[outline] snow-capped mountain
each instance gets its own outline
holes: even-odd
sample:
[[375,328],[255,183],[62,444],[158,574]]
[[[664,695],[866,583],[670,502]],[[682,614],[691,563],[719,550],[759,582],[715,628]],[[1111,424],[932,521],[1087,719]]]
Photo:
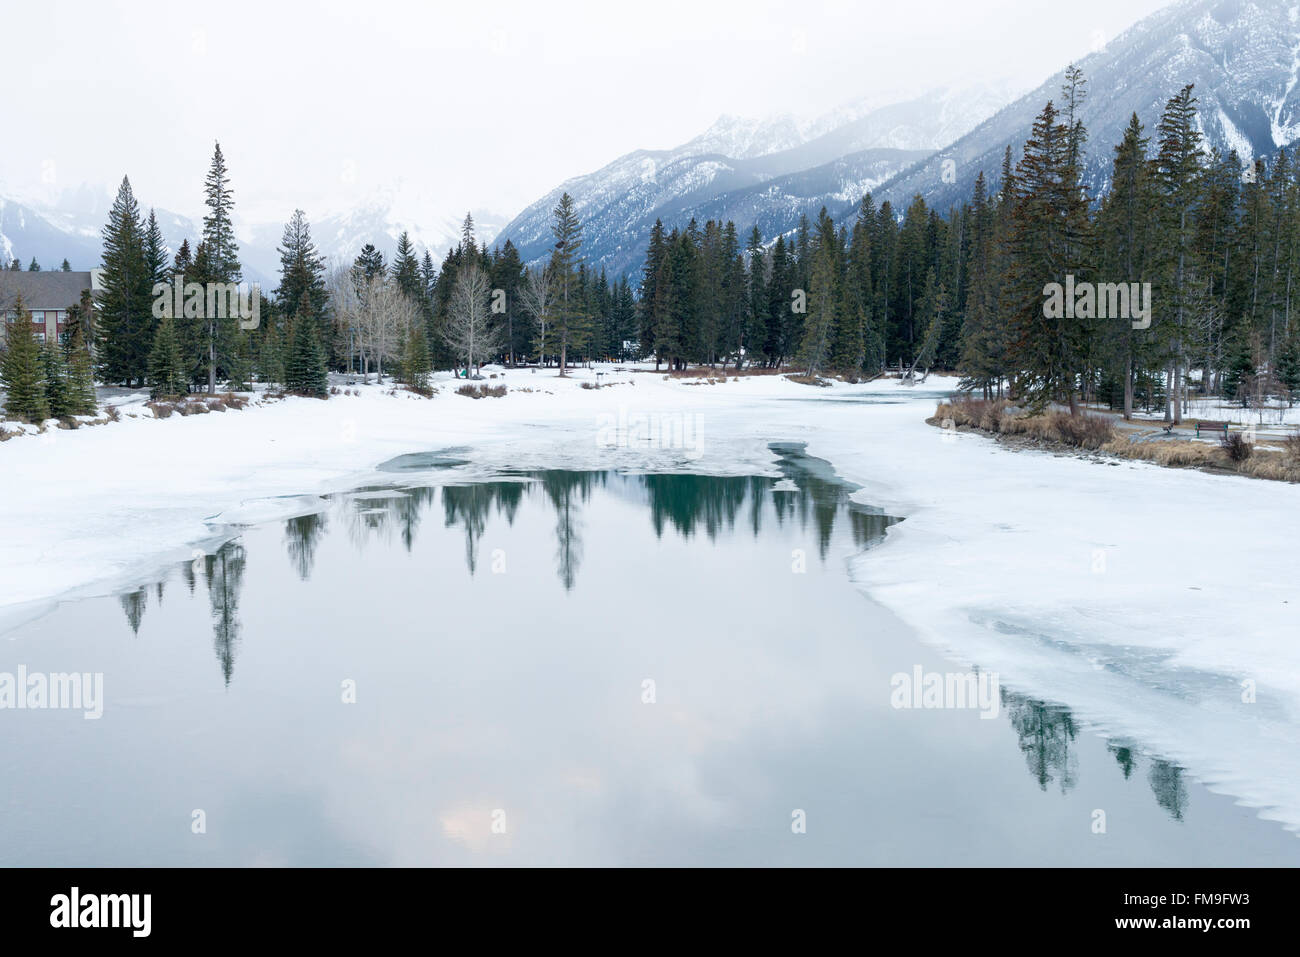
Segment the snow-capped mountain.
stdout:
[[[7,262],[16,257],[26,267],[33,257],[46,269],[57,268],[66,257],[73,269],[84,270],[100,265],[102,232],[115,194],[110,188],[85,185],[55,194],[7,198],[0,190],[0,260]],[[397,183],[376,190],[355,207],[314,219],[308,211],[314,241],[327,262],[351,261],[365,243],[373,243],[390,259],[402,231],[408,231],[419,256],[428,248],[438,266],[447,251],[460,241],[465,211],[437,213],[437,205],[426,197]],[[236,218],[236,233],[245,279],[273,287],[280,269],[278,249],[285,221],[246,222]],[[174,253],[186,238],[193,248],[202,233],[202,220],[157,208],[155,213],[168,248]],[[491,242],[505,219],[486,210],[471,210],[479,242]],[[147,197],[137,196],[146,214],[149,208]]]
[[[1206,149],[1236,150],[1243,162],[1271,154],[1300,137],[1300,6],[1290,0],[1183,0],[1148,17],[1078,63],[1088,80],[1088,95],[1080,115],[1089,132],[1086,179],[1094,196],[1106,188],[1116,146],[1131,115],[1135,112],[1154,141],[1156,125],[1167,101],[1187,83],[1193,83]],[[1010,145],[1016,159],[1035,118],[1049,99],[1059,103],[1064,70],[912,169],[903,172],[874,197],[904,204],[917,192],[942,210],[969,198],[974,180],[981,169],[991,181],[998,177],[1005,148]]]
[[758,120],[724,115],[704,133],[671,150],[636,150],[592,173],[568,180],[528,207],[501,230],[501,239],[511,238],[527,261],[544,257],[551,245],[551,213],[564,191],[573,196],[584,224],[584,249],[589,261],[617,275],[639,269],[649,228],[657,217],[674,224],[692,216],[732,218],[740,228],[781,222],[780,210],[796,215],[877,184],[965,132],[1011,98],[1010,91],[995,84],[962,90],[937,89],[919,97],[885,101],[879,96],[849,104],[822,116],[803,121],[786,113]]

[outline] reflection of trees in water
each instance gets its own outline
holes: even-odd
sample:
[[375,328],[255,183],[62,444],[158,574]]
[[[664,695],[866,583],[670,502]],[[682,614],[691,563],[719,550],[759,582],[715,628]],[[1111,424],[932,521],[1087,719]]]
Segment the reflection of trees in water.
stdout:
[[398,488],[372,486],[358,489],[340,499],[339,506],[350,542],[359,550],[372,539],[389,542],[395,529],[399,531],[402,543],[408,552],[412,549],[423,510],[433,501],[437,488],[430,486],[413,486]]
[[[422,517],[441,490],[445,526],[464,530],[466,566],[472,576],[477,572],[480,543],[493,510],[513,525],[524,497],[542,495],[555,510],[556,572],[566,591],[573,589],[583,559],[582,508],[596,488],[607,485],[614,473],[603,471],[541,470],[514,474],[510,480],[447,486],[368,487],[339,498],[338,507],[343,527],[351,543],[360,551],[373,537],[388,541],[396,529],[406,550],[412,550]],[[712,541],[723,531],[734,531],[742,509],[748,509],[748,523],[756,539],[766,518],[797,514],[804,528],[813,520],[824,558],[840,512],[848,512],[848,527],[856,544],[864,546],[879,538],[893,520],[851,504],[847,487],[807,471],[795,455],[781,456],[778,465],[784,477],[792,479],[798,490],[773,494],[774,479],[766,477],[711,477],[687,474],[618,476],[618,480],[636,489],[649,509],[655,533],[661,537],[669,526],[686,539],[702,529]],[[240,633],[239,594],[247,561],[244,546],[231,541],[200,561],[180,564],[181,577],[193,595],[200,568],[208,588],[216,651],[227,685],[231,680]],[[288,519],[284,525],[284,544],[291,565],[303,582],[311,579],[317,551],[330,525],[328,514],[321,512]],[[123,594],[119,599],[132,631],[137,633],[147,604],[147,588]],[[160,602],[164,583],[156,585]]]
[[[1063,794],[1077,784],[1077,757],[1070,747],[1077,734],[1077,725],[1069,709],[1021,696],[1003,689],[1001,699],[1016,732],[1030,772],[1043,791],[1057,777]],[[1152,756],[1147,780],[1157,802],[1174,820],[1182,821],[1188,801],[1188,793],[1182,767]],[[1107,751],[1114,757],[1127,781],[1137,767],[1139,751],[1130,745],[1113,740],[1107,742]]]
[[446,527],[462,526],[465,534],[465,556],[467,568],[472,576],[476,572],[478,545],[486,526],[488,516],[497,502],[498,491],[489,484],[470,484],[444,487],[442,493]]
[[[362,495],[345,498],[343,504],[346,528],[350,542],[360,551],[373,538],[385,543],[391,541],[393,529],[399,518],[399,509],[405,497],[405,490],[378,489],[369,488],[356,490]],[[373,494],[381,491],[388,494]]]
[[119,601],[124,612],[129,626],[134,634],[138,636],[139,629],[147,606],[147,587],[141,587],[133,591],[119,595]]
[[826,479],[809,470],[799,456],[785,455],[777,462],[786,486],[776,490],[773,480],[765,477],[714,477],[695,475],[650,475],[642,477],[651,510],[651,521],[658,538],[670,524],[681,536],[689,538],[700,525],[712,541],[723,529],[732,530],[742,507],[748,506],[750,527],[755,539],[761,534],[764,517],[770,513],[781,526],[786,518],[797,519],[801,528],[806,530],[811,522],[816,532],[820,556],[826,558],[838,518],[846,514],[849,532],[856,547],[866,547],[880,540],[895,518],[873,512],[850,501],[851,488],[837,479]]
[[657,537],[662,537],[665,528],[670,525],[684,538],[690,539],[699,524],[711,541],[723,530],[733,528],[740,509],[749,497],[752,483],[771,484],[764,479],[747,477],[712,477],[688,474],[659,474],[639,476],[646,493],[651,512],[651,521]]
[[284,535],[285,545],[290,561],[302,581],[308,581],[314,565],[316,549],[328,523],[327,514],[320,512],[288,519],[285,523]]
[[246,563],[246,552],[243,546],[233,541],[225,544],[213,555],[206,556],[204,568],[209,594],[214,635],[214,646],[227,686],[232,678],[236,646],[238,642],[240,625],[238,618],[239,595]]
[[1183,769],[1160,759],[1153,759],[1148,775],[1148,780],[1158,804],[1163,808],[1177,821],[1182,821],[1188,798],[1187,790],[1183,777]]
[[1130,778],[1132,773],[1136,766],[1136,759],[1132,748],[1120,745],[1114,742],[1109,742],[1107,746],[1109,751],[1116,759],[1126,780]]
[[591,491],[596,484],[605,485],[609,472],[583,472],[550,470],[540,474],[542,488],[556,510],[556,552],[557,572],[566,591],[571,590],[576,582],[576,575],[582,556],[581,524],[579,515],[580,505],[589,499]]
[[1045,792],[1049,783],[1057,779],[1063,795],[1075,786],[1077,775],[1077,757],[1070,748],[1078,729],[1068,709],[1023,697],[1002,689],[1001,697],[1010,721],[1019,738],[1020,750],[1024,753],[1030,774]]
[[[793,483],[789,491],[773,489],[774,480],[764,476],[722,477],[685,474],[618,476],[619,480],[638,489],[650,511],[651,523],[659,538],[669,526],[686,539],[701,530],[713,541],[723,531],[734,531],[742,509],[748,509],[748,523],[755,539],[761,534],[764,520],[773,517],[781,524],[786,516],[796,516],[804,529],[813,522],[823,560],[842,512],[847,515],[847,529],[857,547],[865,547],[879,540],[893,520],[850,502],[850,488],[837,479],[822,477],[796,452],[781,453],[777,463],[783,477]],[[466,567],[472,575],[477,572],[481,539],[494,509],[512,525],[524,498],[540,490],[555,510],[556,572],[567,591],[574,587],[583,556],[581,509],[595,487],[607,485],[614,473],[603,471],[539,470],[512,474],[511,480],[441,486],[445,526],[464,530]],[[359,548],[374,536],[387,540],[396,527],[408,552],[413,546],[422,513],[433,502],[439,486],[363,488],[340,500],[350,541]],[[324,514],[291,519],[286,523],[285,538],[291,562],[305,581],[310,576],[317,544],[326,527]]]
[[395,500],[393,509],[402,542],[408,553],[412,550],[421,516],[425,508],[432,504],[437,490],[431,486],[417,486],[403,489],[403,496]]

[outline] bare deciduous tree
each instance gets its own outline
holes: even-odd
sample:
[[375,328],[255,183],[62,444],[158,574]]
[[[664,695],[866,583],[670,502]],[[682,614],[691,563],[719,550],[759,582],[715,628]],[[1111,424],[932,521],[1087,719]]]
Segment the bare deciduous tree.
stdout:
[[353,276],[353,270],[347,265],[338,262],[327,272],[326,283],[328,307],[337,328],[346,340],[348,353],[348,371],[352,372],[354,359],[357,354],[357,343],[359,338],[360,292]]
[[518,289],[524,308],[537,321],[537,333],[534,344],[540,362],[545,359],[546,340],[552,305],[552,286],[544,269],[536,267],[526,271],[525,277]]
[[488,276],[474,261],[459,271],[449,304],[448,321],[442,335],[458,360],[463,360],[468,374],[477,369],[482,360],[500,351],[502,344],[502,330],[492,322],[489,299],[490,293]]
[[381,384],[383,379],[383,364],[385,359],[397,359],[411,325],[418,320],[418,311],[415,305],[390,276],[376,274],[366,285],[359,312],[360,338],[367,380],[370,363],[374,363]]

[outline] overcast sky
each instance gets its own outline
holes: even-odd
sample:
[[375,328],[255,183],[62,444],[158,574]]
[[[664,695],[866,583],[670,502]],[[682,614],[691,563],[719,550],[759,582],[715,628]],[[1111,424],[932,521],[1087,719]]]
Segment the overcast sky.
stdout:
[[485,209],[509,216],[567,177],[590,171],[635,148],[671,148],[706,129],[720,115],[817,114],[884,89],[913,92],[988,78],[1027,89],[1161,6],[1166,0],[1092,0],[1087,4],[1009,0],[851,2],[847,0],[663,0],[656,2],[399,3],[375,0],[289,4],[275,0],[210,4],[40,1],[7,5],[3,18],[4,131],[0,136],[0,190],[28,196],[87,183],[114,183],[128,173],[142,203],[193,215],[201,211],[201,185],[215,139],[223,145],[243,219],[280,221],[296,206],[316,217],[346,207],[398,180],[446,210]]

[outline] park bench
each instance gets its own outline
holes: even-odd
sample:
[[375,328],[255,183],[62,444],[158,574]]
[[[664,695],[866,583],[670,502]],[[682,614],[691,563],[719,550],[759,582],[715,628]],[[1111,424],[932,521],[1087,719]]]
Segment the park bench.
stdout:
[[1229,422],[1203,421],[1198,421],[1196,425],[1196,437],[1201,437],[1203,432],[1207,434],[1215,434],[1215,433],[1227,435],[1229,427]]

